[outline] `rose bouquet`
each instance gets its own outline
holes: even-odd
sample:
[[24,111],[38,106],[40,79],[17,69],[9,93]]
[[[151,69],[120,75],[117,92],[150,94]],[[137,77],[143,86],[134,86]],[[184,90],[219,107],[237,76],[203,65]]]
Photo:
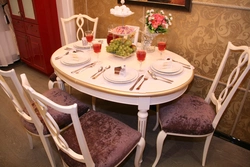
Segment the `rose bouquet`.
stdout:
[[146,15],[146,25],[150,33],[167,33],[169,26],[173,23],[171,22],[173,18],[171,14],[170,13],[167,17],[164,13],[163,10],[157,11],[155,12],[152,8],[151,10],[147,10]]

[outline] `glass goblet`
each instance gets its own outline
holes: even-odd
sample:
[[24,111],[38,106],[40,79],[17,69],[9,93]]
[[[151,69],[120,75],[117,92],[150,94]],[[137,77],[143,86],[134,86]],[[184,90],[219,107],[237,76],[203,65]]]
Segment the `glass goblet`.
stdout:
[[97,60],[99,63],[99,54],[101,51],[102,43],[99,41],[93,41],[92,44],[93,51],[97,54]]
[[139,71],[143,71],[141,67],[142,66],[142,62],[145,60],[146,56],[146,51],[141,49],[140,49],[136,51],[137,60],[138,60],[140,64],[139,69]]
[[158,50],[160,51],[160,56],[161,58],[159,59],[165,59],[163,57],[163,53],[166,48],[167,44],[167,42],[166,38],[159,38],[157,41]]
[[89,30],[87,30],[86,32],[85,30],[85,35],[86,39],[89,44],[93,41],[94,36],[93,35],[93,31]]

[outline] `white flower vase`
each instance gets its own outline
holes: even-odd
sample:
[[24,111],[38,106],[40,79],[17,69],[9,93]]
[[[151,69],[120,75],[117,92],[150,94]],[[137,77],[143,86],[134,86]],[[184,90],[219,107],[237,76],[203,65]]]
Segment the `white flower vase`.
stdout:
[[144,32],[142,35],[141,42],[144,49],[149,53],[154,52],[155,50],[155,46],[152,45],[152,42],[155,37],[159,35],[158,33],[152,33],[147,29],[149,28],[145,27]]

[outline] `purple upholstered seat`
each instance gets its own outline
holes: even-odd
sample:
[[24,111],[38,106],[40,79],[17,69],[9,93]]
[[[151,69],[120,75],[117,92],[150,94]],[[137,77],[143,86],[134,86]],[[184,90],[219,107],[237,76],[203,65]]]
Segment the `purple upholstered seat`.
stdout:
[[[71,104],[77,103],[78,109],[78,115],[80,116],[87,112],[89,108],[87,105],[77,99],[73,96],[62,90],[58,88],[54,88],[49,90],[42,94],[53,101],[58,104],[66,106],[69,105],[73,105]],[[63,128],[67,126],[72,123],[72,121],[69,114],[65,114],[57,111],[51,108],[49,108],[49,112],[58,124],[60,128]],[[25,128],[29,131],[35,134],[39,134],[38,133],[33,123],[30,123],[25,120],[22,117],[22,121]],[[39,113],[38,109],[36,108],[35,104],[32,104],[33,108],[35,109],[36,113],[41,121],[44,125],[44,129],[43,131],[44,135],[45,135],[49,134],[49,130],[47,129],[43,120]],[[26,110],[25,112],[28,114],[28,113]]]
[[[116,165],[123,160],[123,159],[137,144],[140,140],[141,136],[140,132],[131,128],[125,124],[109,116],[102,113],[90,110],[80,118],[80,121],[83,131],[85,137],[88,145],[89,150],[96,167],[112,167]],[[73,126],[72,126],[61,133],[71,149],[80,154],[81,154]],[[64,153],[60,151],[62,157],[64,161],[70,166],[77,167],[81,167],[86,165],[74,160]]]
[[213,121],[215,116],[215,112],[211,106],[203,99],[199,97],[191,95],[185,94],[184,95],[177,99],[171,102],[164,104],[164,106],[160,109],[159,113],[159,117],[162,129],[167,133],[169,132],[176,133],[194,135],[199,135],[208,134],[214,131],[214,129],[212,125],[212,121]]

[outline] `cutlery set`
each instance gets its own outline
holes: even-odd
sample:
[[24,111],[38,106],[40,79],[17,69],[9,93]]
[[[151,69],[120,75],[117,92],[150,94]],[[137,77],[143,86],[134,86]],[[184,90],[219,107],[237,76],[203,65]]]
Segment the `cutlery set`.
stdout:
[[86,69],[89,68],[93,67],[97,62],[96,60],[95,62],[88,64],[78,69],[71,72],[73,75],[73,73],[77,74]]
[[90,78],[94,79],[98,78],[97,77],[103,73],[108,69],[110,68],[110,65],[106,67],[103,69],[103,67],[101,71],[100,68],[97,73],[96,73]]
[[160,80],[170,84],[174,81],[169,79],[168,79],[164,77],[157,75],[151,71],[148,70],[148,72],[153,79],[156,80]]
[[55,60],[58,60],[65,56],[69,54],[69,51],[64,54],[56,57],[55,56]]

